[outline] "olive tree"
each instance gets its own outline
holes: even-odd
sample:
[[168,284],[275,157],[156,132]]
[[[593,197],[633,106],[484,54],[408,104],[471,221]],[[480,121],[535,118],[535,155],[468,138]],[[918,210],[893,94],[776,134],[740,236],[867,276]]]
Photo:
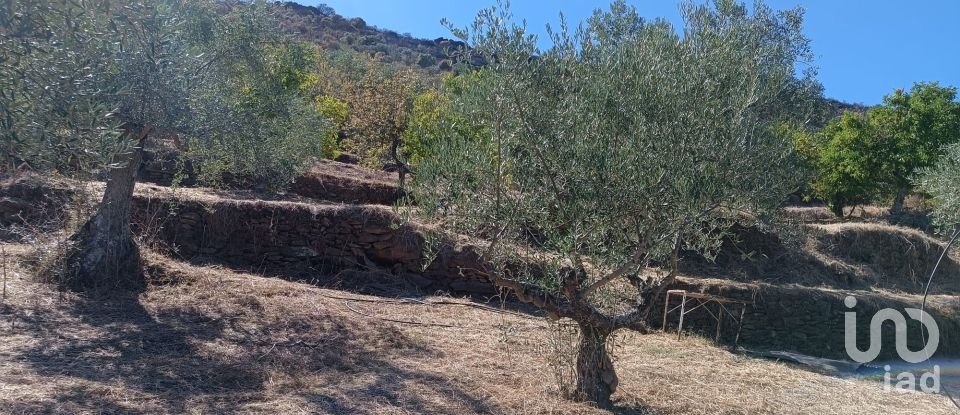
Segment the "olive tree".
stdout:
[[[56,167],[64,171],[77,171],[94,162],[108,162],[110,158],[99,155],[114,153],[125,148],[126,143],[118,138],[115,127],[102,122],[112,110],[90,96],[101,87],[89,74],[102,71],[106,63],[89,59],[85,53],[76,53],[83,49],[91,50],[98,46],[83,35],[95,28],[95,19],[73,19],[84,11],[65,3],[60,9],[51,1],[32,2],[0,3],[0,104],[0,137],[3,149],[3,169]],[[72,47],[75,53],[57,53],[57,45]],[[91,150],[80,153],[77,148]],[[43,113],[54,116],[40,117]]]
[[[9,129],[5,134],[9,150],[8,159],[39,169],[47,168],[91,171],[102,167],[106,169],[106,187],[100,207],[72,238],[78,248],[72,251],[68,260],[77,283],[111,280],[119,285],[135,282],[123,275],[133,272],[139,257],[129,229],[131,200],[143,143],[159,130],[174,130],[184,119],[188,80],[182,75],[198,69],[190,66],[196,61],[188,52],[184,18],[189,14],[199,16],[189,5],[175,2],[123,4],[104,0],[79,3],[66,1],[43,0],[36,2],[7,2],[3,4],[2,72],[11,88],[3,98]],[[106,148],[108,152],[90,155],[95,151]],[[95,146],[103,140],[107,145]]]
[[[242,91],[263,85],[262,78],[270,78],[272,65],[264,64],[262,56],[281,42],[261,20],[250,21],[265,4],[237,4],[233,11],[221,17],[214,2],[179,0],[152,0],[132,3],[114,0],[42,0],[25,2],[0,2],[0,78],[4,87],[0,99],[4,117],[5,165],[103,174],[106,183],[102,201],[87,222],[71,236],[71,246],[63,276],[74,288],[142,286],[139,269],[139,252],[129,228],[133,192],[145,142],[159,136],[174,137],[196,146],[247,142],[261,138],[253,135],[266,116],[273,126],[297,113],[287,110],[289,95],[279,94],[270,98],[271,106],[239,102],[224,106],[223,88],[230,86]],[[268,114],[242,111],[251,107],[264,108]],[[271,96],[254,90],[246,96],[258,97]],[[273,128],[271,134],[286,134],[287,128]],[[234,134],[214,134],[230,127]]]
[[554,317],[574,319],[581,330],[572,398],[609,407],[617,381],[605,344],[612,332],[626,328],[648,333],[654,302],[675,279],[680,249],[712,255],[733,224],[752,225],[768,221],[771,212],[801,184],[800,165],[788,135],[777,133],[782,122],[803,122],[802,110],[821,90],[810,74],[798,79],[794,66],[810,56],[807,40],[801,34],[802,10],[777,12],[759,3],[751,11],[734,1],[718,1],[708,5],[682,4],[683,27],[676,28],[664,20],[646,20],[620,0],[606,12],[598,11],[573,33],[565,27],[550,34],[551,46],[539,51],[535,37],[513,22],[505,5],[482,11],[471,28],[452,30],[489,62],[476,84],[452,97],[456,112],[480,125],[484,134],[423,141],[430,156],[419,163],[413,191],[421,211],[442,229],[482,237],[491,242],[480,250],[485,273],[493,283]]
[[936,223],[945,234],[953,231],[960,223],[960,144],[955,144],[948,147],[943,155],[935,165],[922,171],[916,181],[920,190],[932,196],[933,214]]

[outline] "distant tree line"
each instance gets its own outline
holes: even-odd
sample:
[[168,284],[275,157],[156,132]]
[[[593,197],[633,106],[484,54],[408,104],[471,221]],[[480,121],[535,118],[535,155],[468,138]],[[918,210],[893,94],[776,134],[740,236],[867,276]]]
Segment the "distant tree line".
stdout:
[[960,104],[957,100],[957,89],[933,83],[915,83],[909,91],[898,89],[883,99],[883,103],[862,111],[845,111],[818,130],[794,131],[794,142],[798,152],[803,156],[814,176],[807,189],[808,195],[826,200],[836,215],[844,216],[844,208],[860,204],[882,202],[890,204],[890,215],[894,220],[902,213],[905,195],[918,190],[917,183],[928,183],[918,189],[939,193],[930,180],[922,179],[923,174],[931,170],[960,139]]

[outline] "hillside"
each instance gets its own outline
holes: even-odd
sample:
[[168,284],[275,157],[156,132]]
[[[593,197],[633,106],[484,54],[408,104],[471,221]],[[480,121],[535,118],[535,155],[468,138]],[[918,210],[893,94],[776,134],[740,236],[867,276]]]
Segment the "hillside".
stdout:
[[282,28],[288,33],[313,42],[330,51],[343,50],[356,52],[378,57],[385,63],[392,63],[415,68],[433,73],[452,70],[452,56],[464,45],[460,41],[443,38],[439,38],[431,40],[414,38],[408,33],[400,34],[386,28],[379,28],[369,25],[360,17],[347,18],[337,14],[335,10],[326,5],[308,6],[293,2],[277,2]]
[[863,118],[864,107],[823,97],[824,86],[811,76],[797,79],[796,67],[817,61],[801,22],[801,12],[724,2],[681,5],[682,23],[647,19],[625,1],[597,11],[573,33],[537,38],[502,3],[479,14],[464,44],[443,38],[426,40],[369,25],[359,16],[342,16],[326,5],[238,0],[152,0],[143,2],[56,0],[0,3],[0,63],[0,108],[0,266],[0,414],[328,413],[333,414],[793,414],[955,413],[960,404],[960,256],[942,236],[960,208],[960,143],[932,164],[960,128],[958,90],[928,82],[897,90]]
[[[136,297],[88,298],[60,292],[44,284],[33,283],[22,268],[8,267],[7,295],[0,309],[0,357],[0,407],[4,413],[263,413],[379,414],[424,413],[580,414],[605,412],[557,398],[549,366],[553,348],[564,343],[543,317],[504,311],[453,297],[421,296],[410,299],[396,298],[407,294],[372,296],[327,289],[211,267],[197,267],[150,254],[149,267],[164,270],[146,292]],[[693,338],[679,342],[671,335],[621,334],[615,343],[621,388],[615,397],[618,413],[691,414],[867,414],[911,411],[926,414],[953,413],[945,398],[934,395],[885,393],[877,383],[822,375],[785,364],[734,355],[706,341]],[[6,243],[3,248],[14,264],[28,247]]]
[[[455,53],[466,45],[461,41],[442,37],[434,39],[422,39],[413,37],[410,33],[398,33],[392,30],[369,25],[360,17],[348,18],[337,13],[333,8],[322,3],[316,6],[311,6],[289,1],[276,1],[282,28],[289,34],[314,42],[326,50],[334,51],[343,50],[379,57],[385,63],[391,63],[410,67],[432,73],[451,71],[453,67]],[[858,103],[849,103],[828,97],[824,102],[824,111],[832,118],[846,111],[863,113],[868,108]],[[485,64],[480,56],[473,56],[470,64],[479,65]]]
[[[226,406],[247,413],[582,413],[589,409],[557,398],[553,379],[543,375],[554,361],[557,327],[539,313],[498,297],[487,282],[468,271],[477,267],[474,248],[468,239],[438,253],[428,269],[420,268],[424,240],[415,224],[399,226],[390,200],[381,198],[394,185],[390,177],[355,166],[323,161],[300,179],[291,193],[270,199],[245,191],[137,185],[134,228],[150,251],[147,268],[152,285],[140,296],[105,300],[59,292],[54,286],[38,283],[22,266],[38,260],[38,255],[19,242],[16,234],[3,246],[9,293],[1,315],[6,341],[0,352],[15,362],[1,369],[0,378],[9,379],[6,397],[18,412],[81,412],[106,407],[106,412],[181,413],[186,407],[205,411]],[[739,232],[714,263],[684,258],[683,275],[674,287],[745,300],[749,304],[739,344],[753,350],[798,351],[813,356],[843,358],[843,317],[838,306],[846,295],[856,295],[864,308],[913,306],[920,301],[918,276],[927,270],[942,243],[918,231],[870,222],[861,224],[818,223],[813,208],[791,213],[808,219],[807,245],[796,247],[760,233]],[[943,397],[919,394],[885,394],[876,380],[860,379],[859,373],[829,373],[728,353],[733,327],[724,327],[720,345],[695,334],[678,343],[674,335],[621,333],[616,352],[621,391],[615,396],[622,412],[647,406],[653,413],[800,413],[797,408],[818,408],[817,413],[875,413],[924,406],[926,413],[948,413]],[[49,215],[59,206],[73,204],[84,188],[100,192],[101,185],[25,176],[0,181],[0,221],[8,230],[28,225],[37,233],[19,241],[44,245],[63,218]],[[959,288],[949,277],[959,273],[956,258],[948,261],[930,309],[947,333],[954,329]],[[706,312],[691,313],[684,324],[689,333],[712,336],[715,324]],[[944,357],[960,355],[958,338],[943,337],[940,351]],[[896,262],[890,252],[911,252]],[[39,259],[57,251],[46,247]],[[695,355],[699,365],[684,364]],[[650,324],[659,327],[660,314]]]

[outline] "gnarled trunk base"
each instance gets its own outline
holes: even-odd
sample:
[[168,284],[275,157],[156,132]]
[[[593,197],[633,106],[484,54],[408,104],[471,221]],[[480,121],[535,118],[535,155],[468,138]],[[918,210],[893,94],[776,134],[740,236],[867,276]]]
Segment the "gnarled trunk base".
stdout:
[[141,290],[145,285],[141,266],[139,249],[129,232],[125,235],[107,230],[111,226],[103,226],[107,222],[118,220],[110,217],[106,210],[101,209],[79,230],[70,237],[71,250],[66,262],[65,284],[71,289],[76,291],[97,290]]
[[612,407],[611,395],[616,389],[618,381],[612,362],[606,348],[606,341],[611,332],[607,330],[591,327],[585,324],[580,324],[580,338],[577,353],[576,372],[577,378],[572,398],[577,401],[584,402],[590,402],[601,408],[608,408]]
[[139,249],[130,231],[132,197],[136,181],[136,175],[142,160],[142,147],[148,131],[144,129],[139,136],[138,145],[128,154],[124,164],[110,169],[102,201],[95,214],[74,234],[70,238],[70,250],[66,260],[65,285],[74,290],[139,290],[145,286],[140,260]]

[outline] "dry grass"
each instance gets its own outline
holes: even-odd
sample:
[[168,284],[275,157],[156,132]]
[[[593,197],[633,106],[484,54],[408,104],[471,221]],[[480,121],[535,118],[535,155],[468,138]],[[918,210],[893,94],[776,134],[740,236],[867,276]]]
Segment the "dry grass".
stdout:
[[[869,282],[871,287],[887,290],[914,293],[922,292],[934,265],[946,246],[944,242],[917,230],[905,227],[874,223],[837,223],[813,226],[823,233],[812,250],[808,247],[807,252],[835,268],[847,268],[849,272]],[[954,248],[938,269],[935,292],[960,293],[960,255]]]
[[[786,217],[800,222],[812,224],[847,223],[853,222],[858,223],[890,223],[891,219],[888,206],[864,205],[844,208],[845,216],[841,218],[834,215],[828,207],[822,206],[794,206],[786,207],[782,210]],[[922,197],[915,195],[911,195],[904,204],[905,209],[902,215],[895,219],[896,224],[922,230],[926,232],[931,232],[935,230],[929,215],[931,209]]]
[[810,223],[829,223],[854,220],[859,221],[878,221],[885,220],[889,214],[889,207],[885,207],[870,205],[850,207],[844,208],[845,218],[840,218],[836,217],[827,206],[813,206],[809,207],[793,206],[784,208],[784,211],[787,216],[800,221]]
[[357,182],[370,182],[383,184],[392,186],[396,186],[398,182],[398,177],[396,173],[370,169],[355,165],[326,160],[321,160],[309,169],[307,174],[324,177],[348,179]]
[[[548,324],[539,318],[476,308],[463,300],[431,297],[418,299],[457,304],[430,305],[359,295],[205,267],[195,267],[150,255],[153,268],[167,270],[165,282],[137,296],[93,299],[58,293],[46,285],[31,282],[21,270],[11,269],[8,297],[0,311],[0,411],[7,413],[450,413],[500,413],[541,414],[605,413],[557,398],[546,361],[549,357]],[[623,333],[616,342],[617,367],[621,386],[615,397],[619,413],[692,414],[818,413],[829,414],[866,414],[908,411],[926,414],[953,413],[943,396],[888,393],[875,383],[829,377],[782,364],[738,356],[694,338],[679,342],[671,336]],[[23,246],[7,245],[7,252],[16,256],[26,251]],[[422,323],[411,324],[386,321],[382,318]]]
[[[681,270],[684,274],[729,280],[782,285],[798,285],[821,288],[837,288],[859,290],[873,289],[914,294],[923,292],[927,280],[946,244],[942,240],[913,228],[882,223],[847,222],[803,225],[797,238],[788,242],[776,234],[764,233],[753,228],[739,229],[723,246],[714,262],[707,261],[698,256],[690,255],[681,262]],[[938,293],[960,293],[960,256],[954,248],[949,257],[939,267],[933,290]]]

